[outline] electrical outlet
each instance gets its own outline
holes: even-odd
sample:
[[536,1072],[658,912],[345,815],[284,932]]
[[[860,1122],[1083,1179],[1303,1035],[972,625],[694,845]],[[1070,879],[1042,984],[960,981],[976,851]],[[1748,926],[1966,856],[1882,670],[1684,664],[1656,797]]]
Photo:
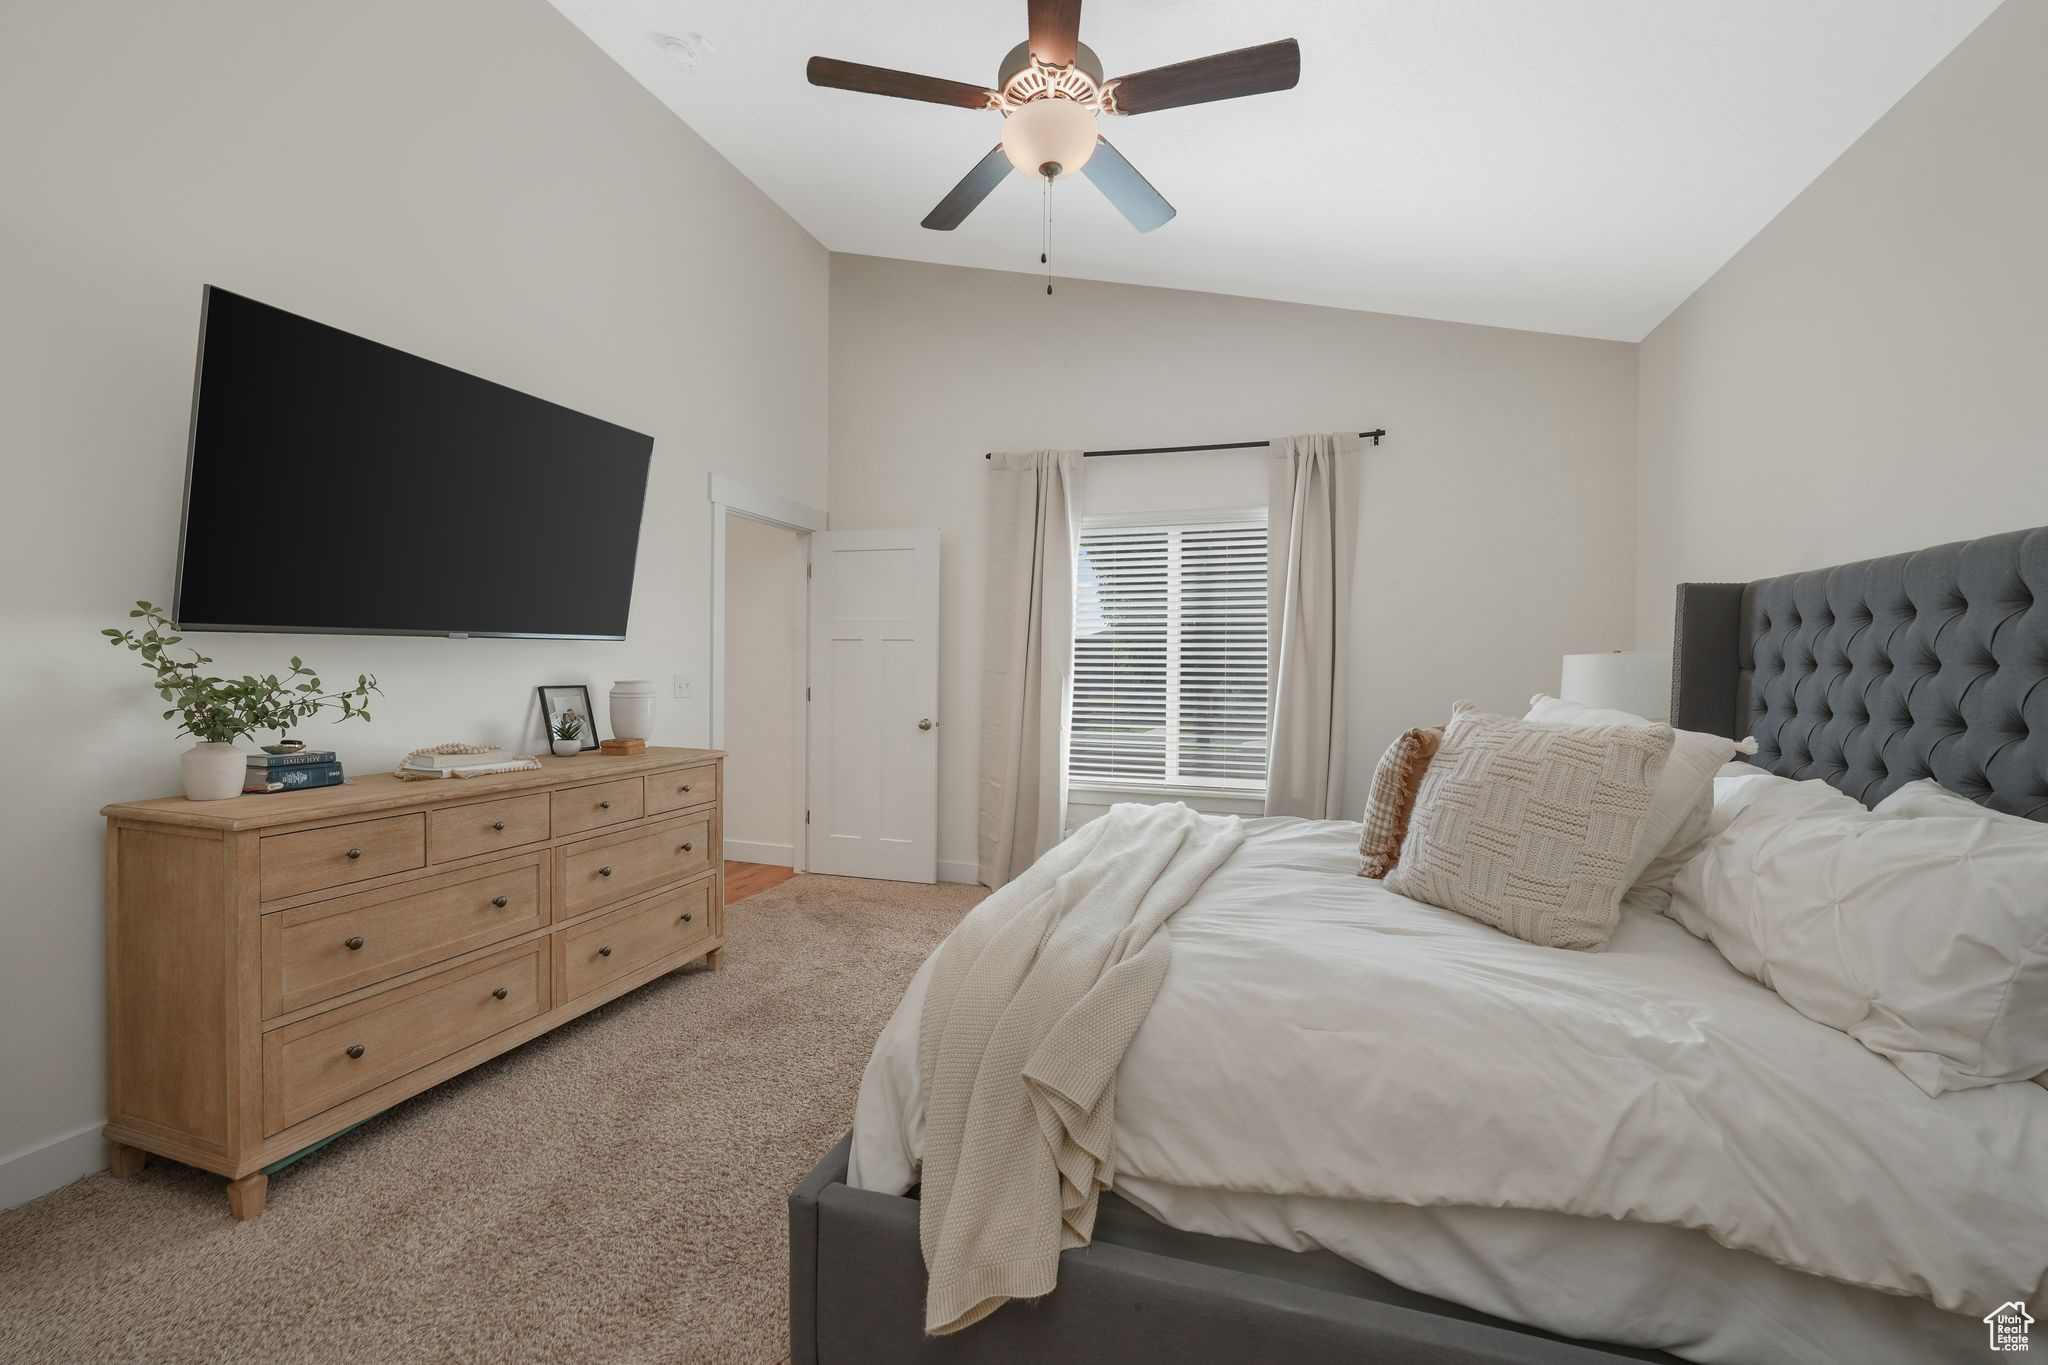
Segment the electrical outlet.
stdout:
[[677,672],[674,676],[673,696],[677,699],[682,700],[690,700],[694,698],[694,679],[692,675]]

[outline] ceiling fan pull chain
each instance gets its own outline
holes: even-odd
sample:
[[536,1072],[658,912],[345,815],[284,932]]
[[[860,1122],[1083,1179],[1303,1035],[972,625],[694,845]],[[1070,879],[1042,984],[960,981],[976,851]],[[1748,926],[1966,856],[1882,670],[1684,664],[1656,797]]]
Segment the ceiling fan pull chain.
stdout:
[[1050,192],[1054,178],[1049,175],[1044,178],[1042,189],[1042,239],[1041,262],[1047,269],[1046,293],[1049,297],[1053,293],[1052,274],[1049,262],[1051,224],[1050,205]]

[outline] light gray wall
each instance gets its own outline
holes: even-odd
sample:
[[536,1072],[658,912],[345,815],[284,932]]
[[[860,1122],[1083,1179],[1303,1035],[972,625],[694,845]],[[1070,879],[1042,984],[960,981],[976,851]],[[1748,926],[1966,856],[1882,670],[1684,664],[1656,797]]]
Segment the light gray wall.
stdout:
[[2048,522],[2048,455],[2040,396],[2048,382],[2048,3],[2009,0],[1641,345],[1641,461],[1637,626],[1640,645],[1661,648],[1671,637],[1672,587],[1681,580],[1744,580]]
[[[1557,684],[1561,654],[1627,646],[1632,630],[1635,346],[1189,292],[1066,281],[1047,299],[1041,277],[835,255],[831,267],[831,510],[834,529],[927,526],[942,528],[940,875],[972,880],[979,690],[983,451],[1065,446],[1102,448],[1204,442],[1385,425],[1389,443],[1366,450],[1349,803],[1361,808],[1373,761],[1398,729],[1442,719],[1459,696],[1508,709]],[[1262,452],[1088,462],[1089,508],[1209,508],[1263,501]]]
[[[707,470],[817,505],[825,495],[827,253],[542,0],[352,0],[345,4],[132,0],[109,4],[8,4],[0,14],[0,414],[6,434],[0,546],[7,638],[0,660],[7,777],[1,797],[0,1203],[12,1203],[97,1165],[103,1097],[101,804],[177,790],[180,749],[138,662],[96,638],[138,598],[170,598],[201,285],[210,281],[652,434],[656,441],[629,637],[623,644],[218,635],[205,642],[226,669],[274,669],[296,651],[334,675],[376,672],[388,693],[371,724],[320,732],[358,773],[389,766],[408,748],[457,738],[535,743],[534,685],[588,680],[600,701],[614,678],[695,673],[702,698],[709,653]],[[324,527],[301,554],[397,554],[389,523]],[[702,744],[707,713],[662,691],[655,740]],[[547,496],[535,488],[529,524],[497,531],[478,553],[523,554],[547,532]],[[392,517],[422,515],[394,493]]]

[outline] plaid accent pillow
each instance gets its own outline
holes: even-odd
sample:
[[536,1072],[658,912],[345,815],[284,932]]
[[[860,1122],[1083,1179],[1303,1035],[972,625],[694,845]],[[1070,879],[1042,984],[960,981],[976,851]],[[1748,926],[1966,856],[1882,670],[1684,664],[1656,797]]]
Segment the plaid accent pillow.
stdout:
[[1384,753],[1376,769],[1363,818],[1360,846],[1360,877],[1383,879],[1398,861],[1420,784],[1441,742],[1446,727],[1412,728],[1400,734]]

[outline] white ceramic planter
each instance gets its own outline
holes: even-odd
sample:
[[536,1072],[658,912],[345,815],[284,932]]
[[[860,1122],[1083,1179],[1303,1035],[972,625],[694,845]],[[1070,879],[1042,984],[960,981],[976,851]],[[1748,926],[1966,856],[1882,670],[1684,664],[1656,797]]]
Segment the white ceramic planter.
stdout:
[[187,798],[196,801],[224,800],[241,795],[247,761],[244,753],[230,742],[201,742],[185,752],[181,758],[181,772]]
[[648,740],[653,727],[656,694],[653,682],[644,678],[616,681],[609,694],[610,720],[614,738]]
[[573,756],[581,751],[581,738],[575,739],[555,739],[551,741],[551,750],[556,756],[567,757]]

